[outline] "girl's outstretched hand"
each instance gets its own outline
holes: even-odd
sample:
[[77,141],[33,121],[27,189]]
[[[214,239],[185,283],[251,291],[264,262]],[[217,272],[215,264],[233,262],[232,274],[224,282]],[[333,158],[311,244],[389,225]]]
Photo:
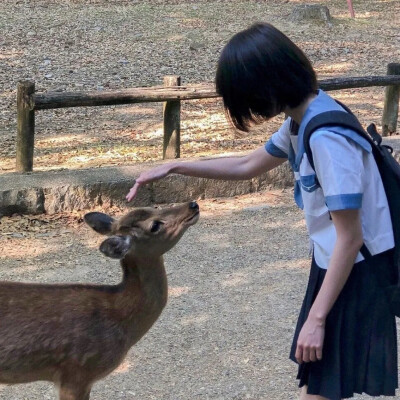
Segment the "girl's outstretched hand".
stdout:
[[142,173],[140,175],[136,180],[134,186],[130,190],[125,199],[129,202],[133,200],[137,193],[139,187],[146,184],[163,178],[169,174],[171,169],[171,164],[166,164],[161,166],[160,166]]

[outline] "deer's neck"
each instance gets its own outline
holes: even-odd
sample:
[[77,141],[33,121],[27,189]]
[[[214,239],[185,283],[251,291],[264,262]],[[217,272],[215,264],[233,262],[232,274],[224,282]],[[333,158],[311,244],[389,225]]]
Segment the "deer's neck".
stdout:
[[135,329],[135,336],[140,334],[143,330],[143,335],[155,321],[161,313],[167,301],[167,294],[168,290],[166,273],[162,257],[153,258],[149,257],[143,258],[136,258],[132,257],[125,257],[121,262],[124,276],[120,286],[121,290],[117,297],[116,308],[128,325]]

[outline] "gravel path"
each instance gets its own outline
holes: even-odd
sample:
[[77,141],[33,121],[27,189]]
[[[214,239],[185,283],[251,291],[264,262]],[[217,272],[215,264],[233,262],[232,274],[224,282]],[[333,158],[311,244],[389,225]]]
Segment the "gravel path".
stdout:
[[[169,302],[160,319],[145,337],[130,351],[126,360],[113,374],[95,385],[92,398],[97,400],[158,399],[172,400],[181,399],[250,399],[281,400],[296,399],[298,391],[295,380],[296,366],[287,358],[298,312],[306,285],[309,262],[307,237],[301,213],[293,204],[291,191],[274,191],[229,199],[200,201],[202,215],[199,223],[190,229],[181,241],[165,258],[169,280]],[[76,282],[117,283],[121,277],[118,263],[105,258],[97,250],[100,238],[79,221],[79,214],[54,220],[47,216],[2,218],[0,244],[2,249],[0,272],[2,279],[43,282]],[[55,392],[51,385],[43,383],[12,386],[0,386],[0,400],[55,399]],[[368,399],[361,396],[356,399]]]

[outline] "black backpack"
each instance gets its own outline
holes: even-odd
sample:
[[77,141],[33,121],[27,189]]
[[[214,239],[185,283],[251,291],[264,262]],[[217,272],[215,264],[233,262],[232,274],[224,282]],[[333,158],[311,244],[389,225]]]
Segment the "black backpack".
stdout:
[[[397,285],[391,286],[386,289],[393,313],[400,318],[400,166],[393,156],[393,149],[389,146],[382,144],[382,138],[377,131],[374,124],[369,125],[366,132],[352,112],[344,105],[337,101],[346,111],[331,111],[323,112],[315,116],[310,120],[305,128],[303,139],[305,151],[311,166],[315,171],[310,143],[310,139],[313,132],[319,128],[330,126],[342,126],[351,129],[356,132],[368,141],[371,145],[373,154],[378,167],[386,194],[390,211],[393,228],[395,246],[394,251],[394,265],[388,267],[395,269],[393,270],[396,275]],[[364,244],[360,251],[366,260],[372,256]]]

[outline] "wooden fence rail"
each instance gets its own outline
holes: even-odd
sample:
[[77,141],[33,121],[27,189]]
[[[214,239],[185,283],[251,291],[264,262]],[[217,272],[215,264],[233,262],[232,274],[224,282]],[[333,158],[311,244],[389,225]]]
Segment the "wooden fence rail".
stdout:
[[[18,120],[16,170],[20,172],[31,172],[33,167],[34,133],[35,129],[35,111],[49,109],[72,107],[103,106],[151,102],[164,102],[164,135],[163,154],[164,158],[176,158],[180,156],[180,101],[185,100],[212,98],[219,97],[213,85],[204,84],[180,86],[180,77],[170,76],[164,78],[164,86],[146,87],[112,91],[48,93],[35,93],[35,83],[30,81],[21,81],[18,85],[17,104]],[[385,104],[382,125],[387,128],[384,134],[395,131],[397,125],[400,84],[400,64],[388,64],[388,76],[378,76],[343,78],[328,79],[318,81],[319,87],[325,91],[376,86],[386,86]]]

